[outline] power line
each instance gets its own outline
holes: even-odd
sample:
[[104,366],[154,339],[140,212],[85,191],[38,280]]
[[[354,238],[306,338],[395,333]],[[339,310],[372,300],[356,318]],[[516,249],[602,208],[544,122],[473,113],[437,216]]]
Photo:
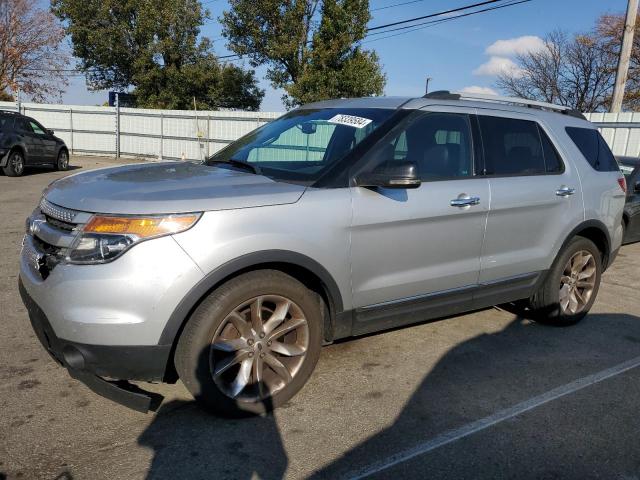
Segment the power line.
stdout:
[[483,9],[454,16],[420,23],[417,24],[404,26],[386,30],[379,32],[375,32],[368,34],[365,38],[371,37],[375,35],[382,35],[396,31],[402,31],[392,35],[388,35],[372,39],[361,43],[367,43],[397,36],[419,30],[427,27],[461,18],[504,8],[532,1],[533,0],[512,0],[508,3]]
[[386,6],[379,7],[371,9],[370,10],[371,12],[376,11],[383,10],[396,7],[412,4],[419,3],[427,0],[413,0],[411,1],[403,2],[390,5]]
[[496,3],[504,0],[487,0],[485,1],[448,10],[426,15],[403,20],[386,24],[368,28],[367,31],[368,32],[402,24],[409,23],[416,21],[435,17],[457,12],[489,4]]

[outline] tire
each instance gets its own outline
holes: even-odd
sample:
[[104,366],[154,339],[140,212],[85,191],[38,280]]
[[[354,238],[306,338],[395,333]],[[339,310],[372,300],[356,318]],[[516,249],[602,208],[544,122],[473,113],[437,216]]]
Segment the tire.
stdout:
[[[292,277],[276,270],[261,270],[243,274],[227,282],[208,295],[195,310],[185,326],[177,345],[174,361],[179,377],[196,400],[210,411],[223,416],[236,417],[266,413],[288,401],[302,388],[315,368],[322,344],[321,298]],[[263,319],[253,322],[259,310]],[[288,328],[292,329],[286,333],[277,334]],[[257,382],[255,378],[262,378],[263,382]],[[284,314],[285,321],[278,323]]]
[[24,155],[18,150],[13,150],[9,155],[6,167],[3,167],[3,171],[7,176],[12,177],[18,177],[23,175],[25,167],[25,162]]
[[602,271],[602,254],[593,242],[583,237],[575,236],[560,253],[554,262],[543,284],[531,299],[530,304],[531,317],[538,322],[561,326],[567,326],[577,323],[588,313],[596,298],[600,283]]
[[69,156],[68,152],[64,149],[61,149],[61,150],[58,155],[57,161],[54,165],[55,169],[59,171],[64,171],[68,170],[69,166]]

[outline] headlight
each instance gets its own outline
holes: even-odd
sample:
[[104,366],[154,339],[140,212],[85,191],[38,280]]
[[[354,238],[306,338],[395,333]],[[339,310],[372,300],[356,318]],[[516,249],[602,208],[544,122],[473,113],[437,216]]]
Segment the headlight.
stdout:
[[95,215],[84,227],[70,248],[67,259],[70,263],[85,264],[106,263],[118,257],[133,245],[149,239],[181,232],[191,228],[200,217],[200,213],[194,214],[159,216],[115,216]]

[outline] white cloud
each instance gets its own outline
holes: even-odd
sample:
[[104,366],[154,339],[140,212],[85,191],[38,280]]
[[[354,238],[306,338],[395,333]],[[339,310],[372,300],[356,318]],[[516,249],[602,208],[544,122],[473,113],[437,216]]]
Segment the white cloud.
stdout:
[[519,70],[518,66],[510,58],[496,56],[492,56],[489,60],[475,69],[472,73],[478,76],[496,76],[504,72],[509,72],[516,75],[518,74]]
[[460,90],[459,89],[460,93],[474,94],[497,95],[499,94],[496,91],[491,88],[487,87],[478,86],[472,85],[474,86],[469,86],[465,87]]
[[488,46],[485,52],[488,55],[502,57],[509,57],[530,52],[538,51],[544,48],[544,42],[540,37],[531,35],[515,37],[511,39],[499,40]]

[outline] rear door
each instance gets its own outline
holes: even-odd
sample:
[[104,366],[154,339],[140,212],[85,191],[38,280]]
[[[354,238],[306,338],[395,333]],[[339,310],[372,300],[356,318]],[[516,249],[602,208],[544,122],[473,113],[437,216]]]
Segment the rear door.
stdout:
[[554,141],[549,129],[534,116],[509,112],[510,118],[504,117],[505,112],[480,111],[478,118],[483,142],[484,160],[484,172],[489,182],[491,194],[491,202],[481,260],[480,284],[489,284],[506,280],[513,288],[517,288],[516,279],[524,279],[524,288],[530,288],[527,279],[534,281],[537,274],[549,268],[561,244],[574,226],[583,220],[584,213],[578,176],[572,164],[561,160],[559,144]]
[[[470,287],[477,285],[480,265],[480,254],[489,202],[488,179],[476,177],[474,170],[475,156],[470,112],[454,107],[449,108],[439,107],[439,111],[416,112],[407,122],[385,136],[367,156],[364,170],[371,169],[383,162],[410,161],[417,163],[422,183],[417,189],[352,188],[352,287],[356,312],[354,332],[360,333],[426,319],[432,306],[441,312],[452,313],[466,309],[471,299]],[[462,198],[474,199],[466,206],[455,206],[455,201]],[[396,309],[401,314],[391,321],[385,313]]]

